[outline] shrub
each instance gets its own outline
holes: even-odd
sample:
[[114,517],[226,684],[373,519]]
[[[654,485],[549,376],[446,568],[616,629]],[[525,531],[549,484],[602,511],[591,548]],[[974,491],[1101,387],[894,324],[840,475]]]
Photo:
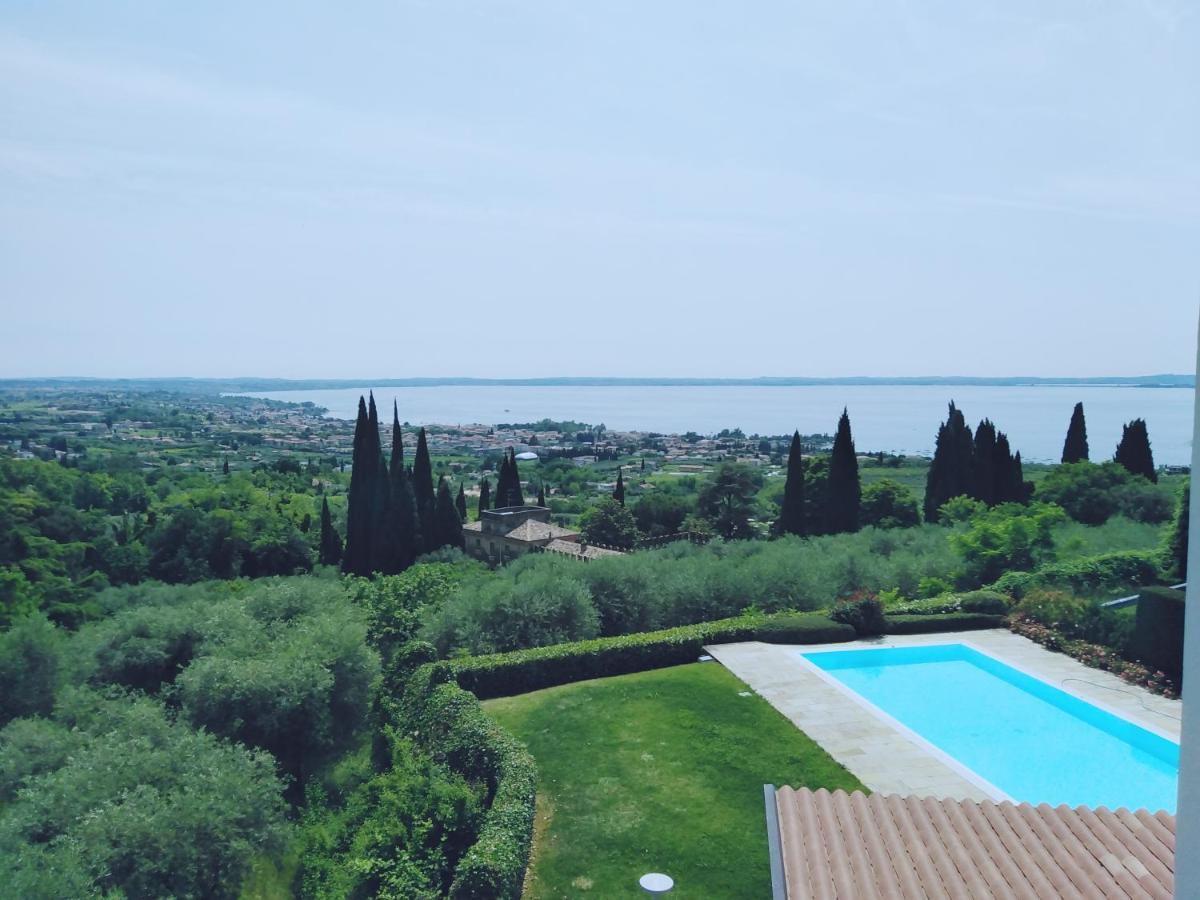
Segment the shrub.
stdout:
[[[289,836],[283,790],[270,755],[225,742],[173,720],[156,700],[118,694],[107,698],[87,690],[66,690],[51,720],[30,726],[29,720],[12,722],[0,735],[0,757],[27,772],[20,789],[0,810],[0,867],[5,873],[5,895],[36,897],[61,896],[195,897],[234,898],[255,857],[281,854]],[[57,747],[54,760],[18,759],[22,751],[37,755],[48,746]]]
[[865,487],[862,492],[860,511],[860,524],[864,526],[872,525],[885,529],[890,528],[911,527],[919,524],[919,515],[917,501],[912,492],[905,486],[891,479],[883,479]]
[[1066,517],[1060,507],[1044,504],[1022,505],[1004,504],[973,518],[967,531],[951,535],[951,543],[960,554],[965,565],[963,586],[975,586],[993,581],[1009,570],[1032,570],[1036,565],[1053,555],[1053,527]]
[[978,590],[965,593],[959,597],[960,606],[964,612],[1001,615],[1009,613],[1010,601],[1007,596],[997,591]]
[[1104,607],[1095,601],[1078,597],[1066,591],[1056,590],[1034,589],[1014,609],[1015,615],[1046,625],[1069,638],[1107,646],[1122,654],[1126,650],[1133,627],[1132,617],[1112,608]]
[[1152,551],[1117,551],[1071,561],[1046,565],[1031,572],[1008,572],[989,585],[989,589],[1007,594],[1018,600],[1035,588],[1059,588],[1090,596],[1152,584],[1159,579],[1159,557]]
[[421,666],[410,675],[401,696],[384,702],[388,717],[442,763],[482,789],[491,802],[483,816],[478,838],[457,864],[448,896],[476,900],[518,900],[531,847],[536,795],[536,768],[527,751],[485,714],[476,696],[449,682],[452,672],[444,662]]
[[455,660],[450,664],[459,685],[483,699],[522,693],[556,685],[694,662],[708,644],[755,640],[780,643],[820,643],[850,640],[856,636],[853,628],[817,614],[784,614],[766,617],[750,615],[654,632],[593,640]]
[[840,600],[831,608],[830,617],[834,621],[851,625],[858,635],[876,635],[884,632],[885,623],[882,605],[874,595],[858,594]]
[[1138,522],[1161,523],[1171,517],[1172,503],[1169,491],[1111,461],[1099,464],[1084,461],[1055,466],[1038,485],[1036,491],[1038,499],[1061,506],[1073,520],[1090,525],[1100,525],[1119,512]]
[[1007,621],[1005,616],[976,613],[958,612],[932,615],[889,615],[886,620],[885,632],[889,634],[912,634],[972,630],[1004,627]]
[[926,576],[919,580],[916,594],[920,598],[933,598],[943,594],[949,593],[953,589],[953,585],[944,578],[933,576]]
[[1160,670],[1181,684],[1182,680],[1183,647],[1185,611],[1184,593],[1176,590],[1151,587],[1142,590],[1137,606],[1134,631],[1129,644],[1128,655],[1154,669]]

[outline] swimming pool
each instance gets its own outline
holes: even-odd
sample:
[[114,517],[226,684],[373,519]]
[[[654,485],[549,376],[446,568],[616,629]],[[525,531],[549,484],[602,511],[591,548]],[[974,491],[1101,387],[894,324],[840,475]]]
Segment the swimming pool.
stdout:
[[941,751],[991,794],[1020,802],[1138,808],[1176,812],[1179,744],[1014,668],[963,643],[911,647],[807,652],[800,656],[861,703]]

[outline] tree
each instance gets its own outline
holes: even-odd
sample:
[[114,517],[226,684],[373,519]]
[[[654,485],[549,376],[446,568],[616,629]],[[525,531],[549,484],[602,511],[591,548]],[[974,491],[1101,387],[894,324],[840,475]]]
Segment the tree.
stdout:
[[1187,580],[1188,545],[1190,502],[1190,478],[1183,483],[1180,489],[1175,519],[1166,540],[1164,568],[1181,581]]
[[459,516],[460,522],[465,523],[468,517],[464,486],[460,480],[459,488],[455,500],[455,506]]
[[222,471],[224,475],[230,475],[230,468],[227,456],[223,461]]
[[1157,473],[1155,468],[1145,420],[1138,418],[1124,426],[1121,440],[1117,448],[1113,459],[1132,473],[1143,476],[1153,483],[1157,483]]
[[1063,463],[1074,463],[1089,460],[1089,451],[1083,403],[1078,401],[1075,406],[1071,417],[1065,440],[1061,461]]
[[974,446],[970,428],[966,424],[963,414],[951,400],[947,419],[939,427],[933,459],[927,475],[924,509],[926,522],[937,523],[940,507],[953,497],[961,495],[972,495],[971,486]]
[[398,419],[398,410],[394,401],[392,435],[392,444],[388,481],[391,493],[388,511],[388,544],[390,552],[387,564],[383,570],[385,574],[395,574],[405,570],[421,552],[419,520],[412,480],[406,467],[401,426]]
[[544,486],[543,484],[539,484],[537,499],[537,506],[542,507],[547,507]]
[[382,451],[377,410],[372,391],[368,401],[368,433],[365,451],[374,458],[369,489],[369,512],[370,554],[369,571],[374,572],[385,572],[394,569],[394,552],[389,537],[390,510],[391,500],[388,467]]
[[997,439],[995,427],[989,419],[984,419],[979,424],[975,432],[974,439],[972,465],[972,486],[971,495],[989,507],[995,506],[998,501],[997,468]]
[[371,469],[378,461],[366,451],[369,424],[366,399],[360,395],[353,442],[351,479],[348,497],[345,550],[342,559],[343,572],[363,576],[370,575],[370,489],[372,485]]
[[755,511],[755,498],[759,485],[756,474],[744,465],[732,462],[722,462],[717,468],[711,481],[701,490],[698,500],[698,508],[701,514],[712,523],[714,530],[726,540],[747,539],[756,535],[750,521]]
[[433,549],[448,546],[461,548],[463,544],[462,533],[462,522],[446,480],[442,476],[438,484],[434,522],[434,538],[436,545]]
[[861,499],[861,490],[857,461],[848,412],[844,409],[838,425],[830,457],[829,468],[827,519],[826,532],[832,534],[858,531]]
[[423,553],[436,549],[435,520],[436,499],[434,489],[432,466],[425,428],[419,429],[417,445],[412,471],[412,482],[420,534],[418,545]]
[[861,525],[886,528],[910,527],[919,524],[919,512],[915,497],[907,487],[891,479],[883,479],[869,485],[863,491],[860,518]]
[[797,429],[793,436],[788,455],[787,472],[781,509],[775,528],[777,534],[803,535],[805,531],[804,497],[805,489],[805,479],[801,440]]
[[503,458],[499,468],[496,492],[496,507],[519,506],[524,504],[518,465],[515,456],[515,451],[510,448]]
[[632,513],[614,498],[607,498],[585,511],[580,521],[582,533],[589,543],[598,544],[625,549],[631,548],[640,536]]
[[618,469],[618,476],[612,496],[620,505],[625,506],[625,493],[622,470]]
[[631,509],[639,530],[648,536],[655,537],[675,534],[683,530],[684,521],[693,510],[690,503],[683,497],[659,491],[646,493]]
[[323,498],[320,519],[320,538],[318,560],[321,565],[337,565],[341,560],[343,547],[341,538],[334,527],[327,498]]
[[972,587],[992,582],[1008,571],[1030,571],[1053,557],[1053,527],[1065,519],[1062,508],[1047,504],[1037,504],[1027,507],[1008,503],[976,516],[965,532],[951,535],[951,543],[962,556],[965,564],[964,583],[959,587]]
[[480,492],[478,504],[478,510],[479,518],[482,519],[482,513],[490,508],[490,481],[486,478],[482,478],[480,484]]

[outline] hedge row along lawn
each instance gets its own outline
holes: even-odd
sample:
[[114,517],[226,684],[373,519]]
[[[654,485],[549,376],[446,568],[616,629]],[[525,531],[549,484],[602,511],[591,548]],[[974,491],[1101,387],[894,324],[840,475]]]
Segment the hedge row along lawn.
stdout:
[[747,687],[714,661],[565,685],[485,703],[486,711],[530,749],[539,768],[536,839],[525,895],[531,898],[578,896],[638,896],[637,878],[649,871],[663,871],[676,880],[675,896],[683,898],[757,898],[771,895],[762,785],[766,783],[853,790],[864,786],[759,696],[738,696]]

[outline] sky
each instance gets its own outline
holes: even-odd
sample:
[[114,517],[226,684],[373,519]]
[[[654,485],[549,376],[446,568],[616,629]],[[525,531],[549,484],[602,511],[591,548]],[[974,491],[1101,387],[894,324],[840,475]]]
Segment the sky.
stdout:
[[0,377],[56,376],[495,377],[577,376],[1114,375],[1193,371],[1200,284],[1200,5],[1191,0],[908,0],[509,2],[73,2],[0,0]]

